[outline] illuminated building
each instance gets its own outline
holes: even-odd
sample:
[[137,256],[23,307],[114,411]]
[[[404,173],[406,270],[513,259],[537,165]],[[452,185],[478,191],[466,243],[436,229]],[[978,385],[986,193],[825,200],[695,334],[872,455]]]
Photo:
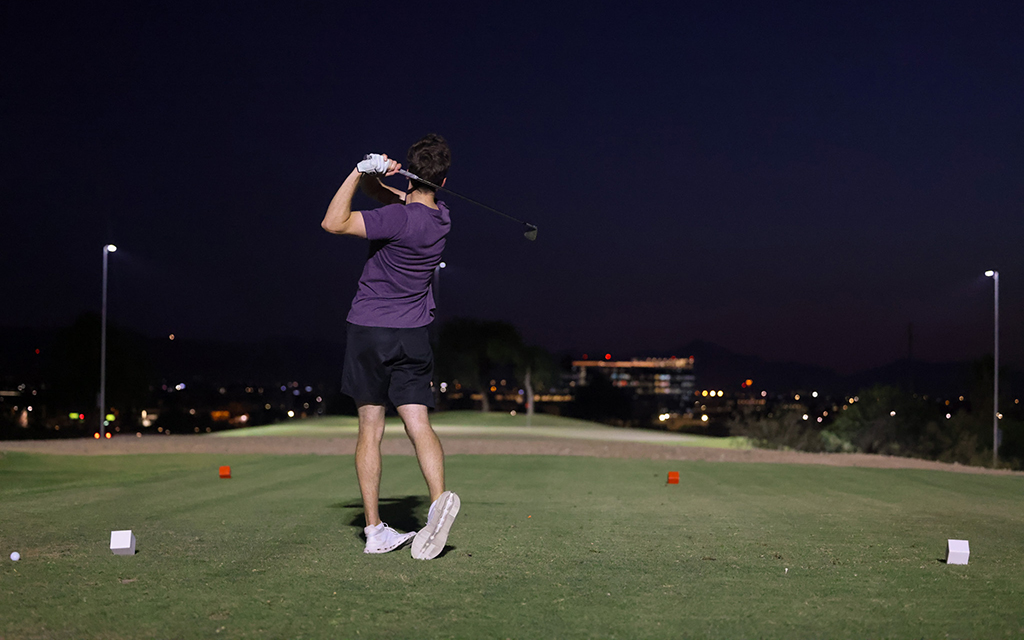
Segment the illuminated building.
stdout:
[[613,387],[621,388],[628,391],[634,399],[650,410],[661,411],[674,411],[682,409],[685,402],[692,398],[695,386],[694,358],[673,358],[654,358],[617,361],[609,359],[601,360],[573,360],[573,375],[575,386],[587,386],[595,375],[602,375],[608,379]]

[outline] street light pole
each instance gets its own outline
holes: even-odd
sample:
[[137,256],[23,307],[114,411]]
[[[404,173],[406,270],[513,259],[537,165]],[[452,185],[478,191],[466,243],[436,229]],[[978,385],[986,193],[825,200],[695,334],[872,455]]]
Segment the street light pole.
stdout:
[[985,273],[986,276],[993,278],[994,282],[994,368],[993,423],[993,464],[996,465],[998,461],[999,433],[999,428],[998,424],[999,416],[998,408],[999,388],[999,273],[995,270],[990,270]]
[[116,245],[108,244],[103,246],[102,278],[101,337],[100,380],[99,401],[100,416],[99,423],[101,440],[105,435],[106,417],[107,410],[105,398],[106,366],[107,292],[108,270],[108,254],[117,251]]

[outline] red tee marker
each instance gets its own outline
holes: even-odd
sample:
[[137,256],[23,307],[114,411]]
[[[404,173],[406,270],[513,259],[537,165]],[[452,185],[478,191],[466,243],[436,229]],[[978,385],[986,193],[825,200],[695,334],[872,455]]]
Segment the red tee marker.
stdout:
[[219,466],[219,477],[223,479],[226,478],[231,478],[231,470],[230,466]]
[[671,471],[673,472],[668,472],[667,484],[679,484],[679,473],[675,471]]

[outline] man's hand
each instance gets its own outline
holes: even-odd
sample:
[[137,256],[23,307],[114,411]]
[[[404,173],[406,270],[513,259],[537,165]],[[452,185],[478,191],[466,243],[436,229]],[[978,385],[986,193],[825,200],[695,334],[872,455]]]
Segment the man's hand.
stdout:
[[357,164],[356,168],[361,174],[390,176],[395,175],[401,167],[401,164],[388,158],[387,154],[367,154],[362,161]]

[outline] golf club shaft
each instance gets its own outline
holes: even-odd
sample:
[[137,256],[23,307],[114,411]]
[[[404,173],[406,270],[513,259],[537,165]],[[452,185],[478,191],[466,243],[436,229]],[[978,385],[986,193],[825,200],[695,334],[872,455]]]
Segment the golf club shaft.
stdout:
[[524,225],[532,230],[536,229],[535,225],[525,222],[473,199],[431,182],[423,179],[408,171],[399,168],[398,173],[412,180],[420,182],[432,188],[439,190],[443,190],[451,194],[506,218]]

